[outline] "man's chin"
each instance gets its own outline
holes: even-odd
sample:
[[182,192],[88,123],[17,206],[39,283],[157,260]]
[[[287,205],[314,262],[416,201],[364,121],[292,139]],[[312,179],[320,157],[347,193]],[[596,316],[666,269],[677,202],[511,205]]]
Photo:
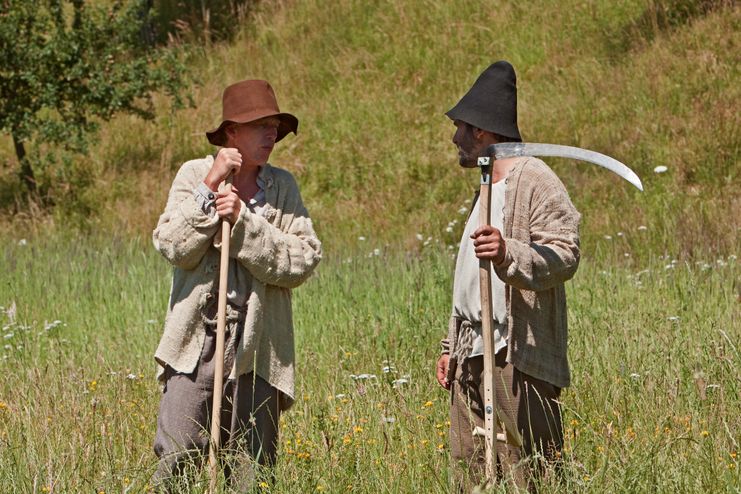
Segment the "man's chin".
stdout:
[[478,166],[477,165],[474,161],[467,158],[462,157],[460,158],[459,159],[459,165],[464,168],[475,168]]

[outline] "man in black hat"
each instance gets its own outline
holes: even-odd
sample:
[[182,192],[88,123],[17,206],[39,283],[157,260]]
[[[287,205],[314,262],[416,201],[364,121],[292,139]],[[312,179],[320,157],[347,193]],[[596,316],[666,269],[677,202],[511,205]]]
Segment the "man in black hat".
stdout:
[[[485,482],[484,402],[483,375],[484,364],[479,276],[479,259],[491,260],[497,276],[492,276],[492,312],[494,316],[494,375],[498,412],[508,417],[507,423],[515,424],[523,441],[522,447],[497,441],[498,472],[503,479],[521,487],[533,485],[533,473],[545,472],[542,463],[534,465],[535,457],[554,462],[560,455],[563,439],[561,415],[558,401],[561,389],[569,385],[570,379],[567,358],[567,330],[564,282],[575,274],[579,260],[579,213],[574,207],[561,181],[545,163],[533,157],[517,157],[493,161],[491,172],[491,225],[478,226],[478,200],[474,204],[463,234],[457,258],[453,292],[453,307],[448,333],[436,371],[438,383],[451,392],[450,435],[454,482],[460,491]],[[473,169],[489,145],[500,142],[522,141],[517,123],[516,73],[508,62],[500,61],[487,68],[458,103],[446,114],[457,127],[452,140],[458,149],[460,166]]]

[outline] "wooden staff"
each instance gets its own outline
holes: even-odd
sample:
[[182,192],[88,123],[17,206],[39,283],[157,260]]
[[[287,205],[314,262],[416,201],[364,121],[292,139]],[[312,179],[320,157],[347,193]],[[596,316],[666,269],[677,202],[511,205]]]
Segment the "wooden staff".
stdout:
[[[484,404],[485,436],[486,478],[492,483],[496,478],[496,447],[495,443],[496,433],[496,392],[494,380],[494,334],[491,277],[492,268],[490,259],[480,259],[479,275],[480,283],[481,313],[482,332],[484,347]],[[479,226],[490,225],[491,184],[491,165],[489,157],[479,157],[478,164],[481,169],[481,179],[479,201]]]
[[[484,412],[485,426],[484,431],[486,459],[486,478],[491,482],[496,481],[496,463],[497,459],[495,441],[507,443],[521,448],[523,441],[515,423],[505,414],[500,412],[497,406],[494,373],[495,359],[494,329],[492,299],[492,288],[491,284],[492,270],[491,260],[481,258],[479,272],[483,345],[484,343]],[[478,157],[478,165],[481,169],[481,181],[479,199],[479,220],[480,226],[489,225],[491,220],[490,214],[491,200],[491,157]],[[496,433],[496,423],[501,422],[503,433]]]
[[[213,494],[216,490],[216,482],[218,475],[218,464],[217,457],[220,446],[221,428],[220,424],[223,388],[226,319],[227,293],[229,262],[230,238],[231,225],[225,217],[222,221],[220,267],[216,337],[215,362],[213,396],[211,420],[211,434],[209,452],[209,467],[210,477],[209,492]],[[227,187],[231,186],[231,174],[225,181]]]

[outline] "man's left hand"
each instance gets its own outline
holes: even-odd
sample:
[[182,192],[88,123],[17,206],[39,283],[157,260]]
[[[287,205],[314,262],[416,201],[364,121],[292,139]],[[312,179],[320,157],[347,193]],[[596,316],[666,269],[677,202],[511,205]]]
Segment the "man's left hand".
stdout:
[[476,256],[480,259],[486,259],[490,260],[495,264],[499,264],[504,261],[506,250],[505,241],[499,229],[487,225],[478,227],[471,236],[473,243]]
[[229,223],[234,224],[240,215],[241,204],[237,189],[230,184],[227,184],[222,191],[218,191],[215,205],[218,216],[223,219],[226,219]]

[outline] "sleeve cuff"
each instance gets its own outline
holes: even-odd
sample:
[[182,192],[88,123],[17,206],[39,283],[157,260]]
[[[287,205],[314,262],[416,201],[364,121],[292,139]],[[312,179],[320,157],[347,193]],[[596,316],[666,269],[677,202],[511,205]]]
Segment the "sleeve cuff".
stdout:
[[216,193],[207,187],[202,181],[193,191],[193,195],[195,200],[202,212],[212,218],[216,214],[215,207]]

